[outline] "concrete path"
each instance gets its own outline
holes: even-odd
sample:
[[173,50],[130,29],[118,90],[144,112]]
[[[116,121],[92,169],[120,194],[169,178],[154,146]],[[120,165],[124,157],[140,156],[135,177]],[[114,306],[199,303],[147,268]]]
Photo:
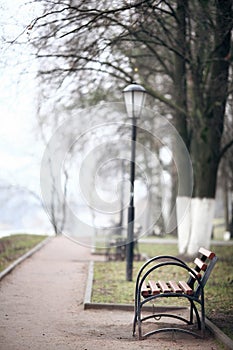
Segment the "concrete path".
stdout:
[[176,350],[187,349],[192,350],[196,349],[215,350],[222,349],[211,335],[207,335],[206,339],[201,341],[190,336],[165,334],[139,341],[131,336],[133,312],[101,310],[84,310],[83,306],[89,261],[93,258],[90,253],[90,249],[79,245],[62,236],[53,239],[39,251],[21,264],[16,268],[0,282],[0,350],[94,350],[104,349],[111,350],[137,350],[145,349]]

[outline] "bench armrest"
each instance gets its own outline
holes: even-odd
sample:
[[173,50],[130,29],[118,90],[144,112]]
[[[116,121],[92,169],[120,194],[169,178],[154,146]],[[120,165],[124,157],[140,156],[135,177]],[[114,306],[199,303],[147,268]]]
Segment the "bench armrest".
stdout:
[[[137,287],[139,282],[142,274],[146,267],[148,267],[148,265],[157,263],[161,260],[168,259],[167,262],[171,261],[177,262],[182,265],[187,266],[187,265],[185,262],[178,258],[173,256],[167,255],[159,255],[161,256],[156,256],[150,259],[143,264],[138,272],[136,282],[136,289]],[[156,267],[158,265],[153,265],[153,267]]]
[[[157,263],[161,260],[167,259],[172,262],[172,261],[180,263],[182,265],[183,265],[187,266],[185,262],[178,258],[170,255],[159,255],[161,256],[156,256],[148,260],[143,264],[138,272],[136,280],[135,295],[135,303],[137,299],[137,293],[139,285],[140,280],[144,270],[148,267],[148,265]],[[153,265],[153,267],[157,266],[158,265]]]

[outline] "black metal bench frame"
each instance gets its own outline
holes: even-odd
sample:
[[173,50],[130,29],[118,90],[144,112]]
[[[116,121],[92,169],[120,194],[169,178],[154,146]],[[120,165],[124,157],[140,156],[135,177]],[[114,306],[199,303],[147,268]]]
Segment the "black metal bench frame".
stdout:
[[[203,265],[197,264],[193,270],[183,261],[177,257],[166,255],[154,257],[143,264],[137,275],[135,290],[135,312],[133,324],[133,335],[136,335],[136,327],[138,327],[138,336],[140,340],[151,335],[161,332],[177,331],[190,334],[196,336],[204,337],[205,329],[205,310],[204,287],[215,265],[217,258],[214,253],[200,247],[199,253],[200,257],[196,258],[194,263],[199,262]],[[151,273],[158,269],[168,265],[172,266],[176,266],[186,271],[188,276],[187,284],[192,291],[188,295],[185,291],[179,292],[158,292],[159,294],[153,295],[149,288],[148,291],[148,295],[145,295],[145,284],[148,288],[147,282]],[[155,313],[156,308],[154,304],[151,308],[151,313],[147,316],[142,316],[143,307],[150,302],[155,301],[159,298],[187,298],[190,307],[189,316],[187,319],[173,313]],[[178,327],[162,327],[143,334],[142,329],[143,322],[153,319],[156,321],[162,317],[168,317],[180,320],[191,326],[194,320],[194,313],[196,317],[198,328],[201,332],[198,333],[191,330]],[[200,306],[200,311],[198,311],[197,307],[198,303]],[[144,296],[142,295],[144,289]]]

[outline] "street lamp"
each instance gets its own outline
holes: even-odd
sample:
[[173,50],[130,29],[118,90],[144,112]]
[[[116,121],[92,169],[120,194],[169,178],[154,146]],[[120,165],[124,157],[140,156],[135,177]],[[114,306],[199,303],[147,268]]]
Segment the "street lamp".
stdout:
[[142,86],[135,83],[132,83],[123,90],[124,97],[126,109],[128,117],[132,119],[132,126],[131,149],[130,177],[130,186],[131,184],[130,193],[130,200],[128,210],[128,228],[127,233],[126,256],[126,281],[132,281],[133,260],[134,254],[134,214],[135,210],[134,205],[134,191],[135,169],[136,140],[137,124],[137,120],[140,116],[145,100],[146,90]]

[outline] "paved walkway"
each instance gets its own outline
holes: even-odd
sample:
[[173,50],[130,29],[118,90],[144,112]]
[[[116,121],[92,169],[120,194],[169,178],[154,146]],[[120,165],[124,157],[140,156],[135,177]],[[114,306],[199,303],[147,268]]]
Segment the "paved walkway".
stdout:
[[195,349],[215,350],[222,349],[209,334],[205,340],[201,340],[188,336],[173,336],[169,334],[161,335],[141,341],[133,338],[131,333],[133,312],[100,310],[83,310],[83,304],[89,261],[93,258],[90,253],[90,249],[76,244],[64,237],[58,237],[53,239],[39,251],[16,268],[0,282],[0,350],[7,350],[94,350],[104,349],[111,350],[130,350],[153,349],[168,350]]

